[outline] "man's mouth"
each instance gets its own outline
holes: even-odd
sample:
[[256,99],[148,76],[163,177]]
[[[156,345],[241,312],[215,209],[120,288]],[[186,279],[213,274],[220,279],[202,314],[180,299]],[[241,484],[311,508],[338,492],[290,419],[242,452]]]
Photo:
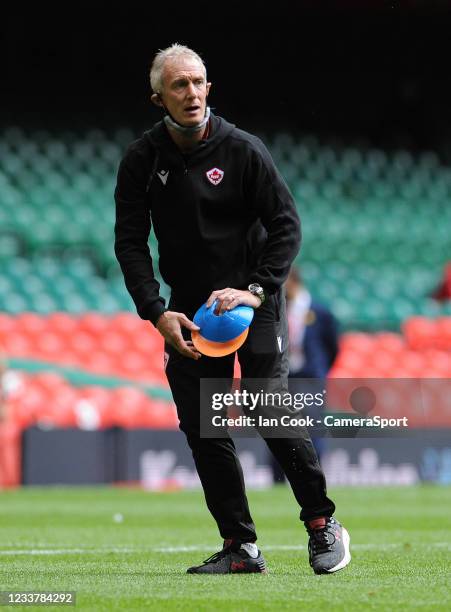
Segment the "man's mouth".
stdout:
[[187,112],[197,112],[200,108],[200,106],[196,105],[191,105],[193,106],[189,106],[184,109]]

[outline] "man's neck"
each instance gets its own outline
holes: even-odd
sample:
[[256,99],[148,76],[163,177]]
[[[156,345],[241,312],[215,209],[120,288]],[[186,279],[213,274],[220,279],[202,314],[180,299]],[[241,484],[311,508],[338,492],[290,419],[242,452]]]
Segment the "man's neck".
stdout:
[[168,127],[169,134],[175,143],[178,148],[183,152],[188,152],[195,148],[200,142],[204,136],[204,130],[200,130],[196,132],[189,134],[184,134],[179,132],[175,130],[170,127]]
[[211,120],[209,120],[206,125],[204,129],[199,131],[188,134],[181,133],[170,126],[168,126],[168,130],[171,137],[175,143],[178,148],[184,153],[186,153],[192,150],[203,140],[205,140],[209,137],[211,128]]

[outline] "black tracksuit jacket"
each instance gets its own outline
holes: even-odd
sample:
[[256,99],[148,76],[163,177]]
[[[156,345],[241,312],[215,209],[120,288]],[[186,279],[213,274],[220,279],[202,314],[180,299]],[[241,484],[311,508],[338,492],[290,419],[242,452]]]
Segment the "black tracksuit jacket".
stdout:
[[[148,240],[152,224],[158,243],[160,271],[163,279],[171,288],[172,300],[180,311],[193,312],[208,298],[212,290],[228,287],[245,290],[251,282],[259,283],[268,295],[275,293],[286,279],[290,266],[300,247],[300,224],[293,198],[261,140],[216,116],[211,115],[210,137],[188,154],[182,154],[170,136],[164,122],[160,122],[129,146],[119,168],[115,193],[116,209],[115,252],[123,273],[126,287],[134,300],[139,316],[154,323],[165,310],[164,300],[159,296],[159,284],[154,275]],[[208,177],[215,168],[222,172],[213,172],[213,183]]]

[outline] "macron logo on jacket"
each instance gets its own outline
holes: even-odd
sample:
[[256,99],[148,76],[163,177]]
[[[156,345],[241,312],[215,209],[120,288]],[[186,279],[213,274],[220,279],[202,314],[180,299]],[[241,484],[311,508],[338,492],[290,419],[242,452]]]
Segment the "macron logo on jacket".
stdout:
[[166,186],[167,178],[168,180],[169,171],[167,170],[162,170],[158,172],[157,173],[157,174],[164,186],[165,184]]

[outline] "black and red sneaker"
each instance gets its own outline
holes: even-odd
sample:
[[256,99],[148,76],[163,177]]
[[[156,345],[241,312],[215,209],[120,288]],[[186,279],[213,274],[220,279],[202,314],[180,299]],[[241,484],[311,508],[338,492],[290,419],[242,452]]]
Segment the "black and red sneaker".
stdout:
[[242,573],[267,573],[266,564],[261,552],[255,545],[243,544],[229,540],[225,540],[223,549],[213,555],[204,561],[202,565],[190,567],[186,572],[192,574],[219,574]]
[[351,559],[350,548],[350,537],[346,529],[337,521],[332,517],[324,517],[312,520],[305,524],[309,537],[308,547],[310,564],[316,574],[333,573],[342,569],[348,565]]

